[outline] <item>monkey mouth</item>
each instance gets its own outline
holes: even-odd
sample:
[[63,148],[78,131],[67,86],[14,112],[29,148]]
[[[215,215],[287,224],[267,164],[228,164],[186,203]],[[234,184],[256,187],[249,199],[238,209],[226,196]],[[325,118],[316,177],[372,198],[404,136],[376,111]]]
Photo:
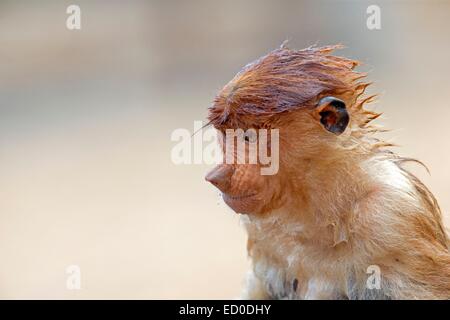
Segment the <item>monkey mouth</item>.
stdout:
[[233,200],[241,200],[250,198],[255,196],[258,193],[252,193],[244,195],[233,195],[225,194],[224,192],[223,196],[228,199]]
[[258,193],[251,193],[240,195],[231,195],[224,193],[222,195],[224,202],[235,212],[241,214],[249,214],[255,212],[255,210],[258,210],[260,201],[257,199]]

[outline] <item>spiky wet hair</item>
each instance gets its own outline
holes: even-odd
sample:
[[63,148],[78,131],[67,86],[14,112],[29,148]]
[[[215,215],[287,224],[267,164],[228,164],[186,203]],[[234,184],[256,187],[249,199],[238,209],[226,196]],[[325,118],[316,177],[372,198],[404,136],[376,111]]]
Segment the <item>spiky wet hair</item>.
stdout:
[[360,98],[370,83],[361,81],[367,74],[353,71],[360,62],[350,59],[330,54],[336,49],[341,49],[343,45],[336,45],[321,47],[312,46],[301,50],[293,50],[284,45],[247,65],[220,91],[209,110],[208,120],[217,128],[230,127],[238,127],[241,120],[252,116],[255,124],[269,123],[274,116],[302,108],[314,107],[315,103],[324,95],[333,95],[344,96],[348,102],[353,123],[362,128],[370,122],[380,114],[362,109],[364,103],[372,101],[375,96]]

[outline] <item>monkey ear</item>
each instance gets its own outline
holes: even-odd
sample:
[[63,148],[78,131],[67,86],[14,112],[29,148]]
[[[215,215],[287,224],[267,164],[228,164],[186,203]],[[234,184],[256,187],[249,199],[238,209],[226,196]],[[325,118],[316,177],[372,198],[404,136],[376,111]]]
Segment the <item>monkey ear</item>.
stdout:
[[344,132],[349,122],[349,115],[346,109],[345,102],[337,98],[330,96],[328,96],[323,98],[318,102],[316,110],[320,118],[320,121],[326,130],[338,135]]

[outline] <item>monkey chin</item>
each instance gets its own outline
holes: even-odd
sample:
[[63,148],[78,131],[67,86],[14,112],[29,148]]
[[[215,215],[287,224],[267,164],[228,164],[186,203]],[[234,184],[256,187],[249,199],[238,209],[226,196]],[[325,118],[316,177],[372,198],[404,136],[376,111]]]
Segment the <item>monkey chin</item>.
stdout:
[[261,210],[262,206],[261,200],[259,198],[257,193],[248,193],[250,194],[236,196],[223,193],[222,197],[224,201],[235,213],[242,214],[252,214],[257,213]]

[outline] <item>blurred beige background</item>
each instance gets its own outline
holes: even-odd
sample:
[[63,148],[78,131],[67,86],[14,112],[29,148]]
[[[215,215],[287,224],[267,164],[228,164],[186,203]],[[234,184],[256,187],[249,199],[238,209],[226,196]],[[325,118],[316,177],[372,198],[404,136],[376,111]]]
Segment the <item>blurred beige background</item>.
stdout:
[[[398,153],[423,160],[431,170],[430,176],[421,167],[414,170],[437,196],[446,218],[450,223],[450,126],[450,89],[449,85],[450,63],[450,2],[442,1],[164,1],[16,1],[1,0],[0,8],[0,298],[137,298],[237,298],[247,266],[245,235],[236,215],[222,203],[216,190],[202,179],[209,167],[205,165],[176,166],[170,160],[170,133],[177,128],[192,129],[194,120],[202,120],[216,92],[245,64],[273,49],[289,38],[291,47],[302,48],[315,43],[321,45],[343,43],[348,47],[337,53],[364,61],[363,71],[370,71],[370,79],[376,81],[371,92],[381,92],[380,101],[373,107],[385,113],[381,123],[395,130],[386,136],[399,144]],[[77,3],[82,9],[82,30],[73,32],[66,29],[66,7]],[[370,3],[381,6],[382,30],[371,31],[366,28],[366,8]],[[81,267],[81,290],[66,290],[66,267],[73,264]]]

